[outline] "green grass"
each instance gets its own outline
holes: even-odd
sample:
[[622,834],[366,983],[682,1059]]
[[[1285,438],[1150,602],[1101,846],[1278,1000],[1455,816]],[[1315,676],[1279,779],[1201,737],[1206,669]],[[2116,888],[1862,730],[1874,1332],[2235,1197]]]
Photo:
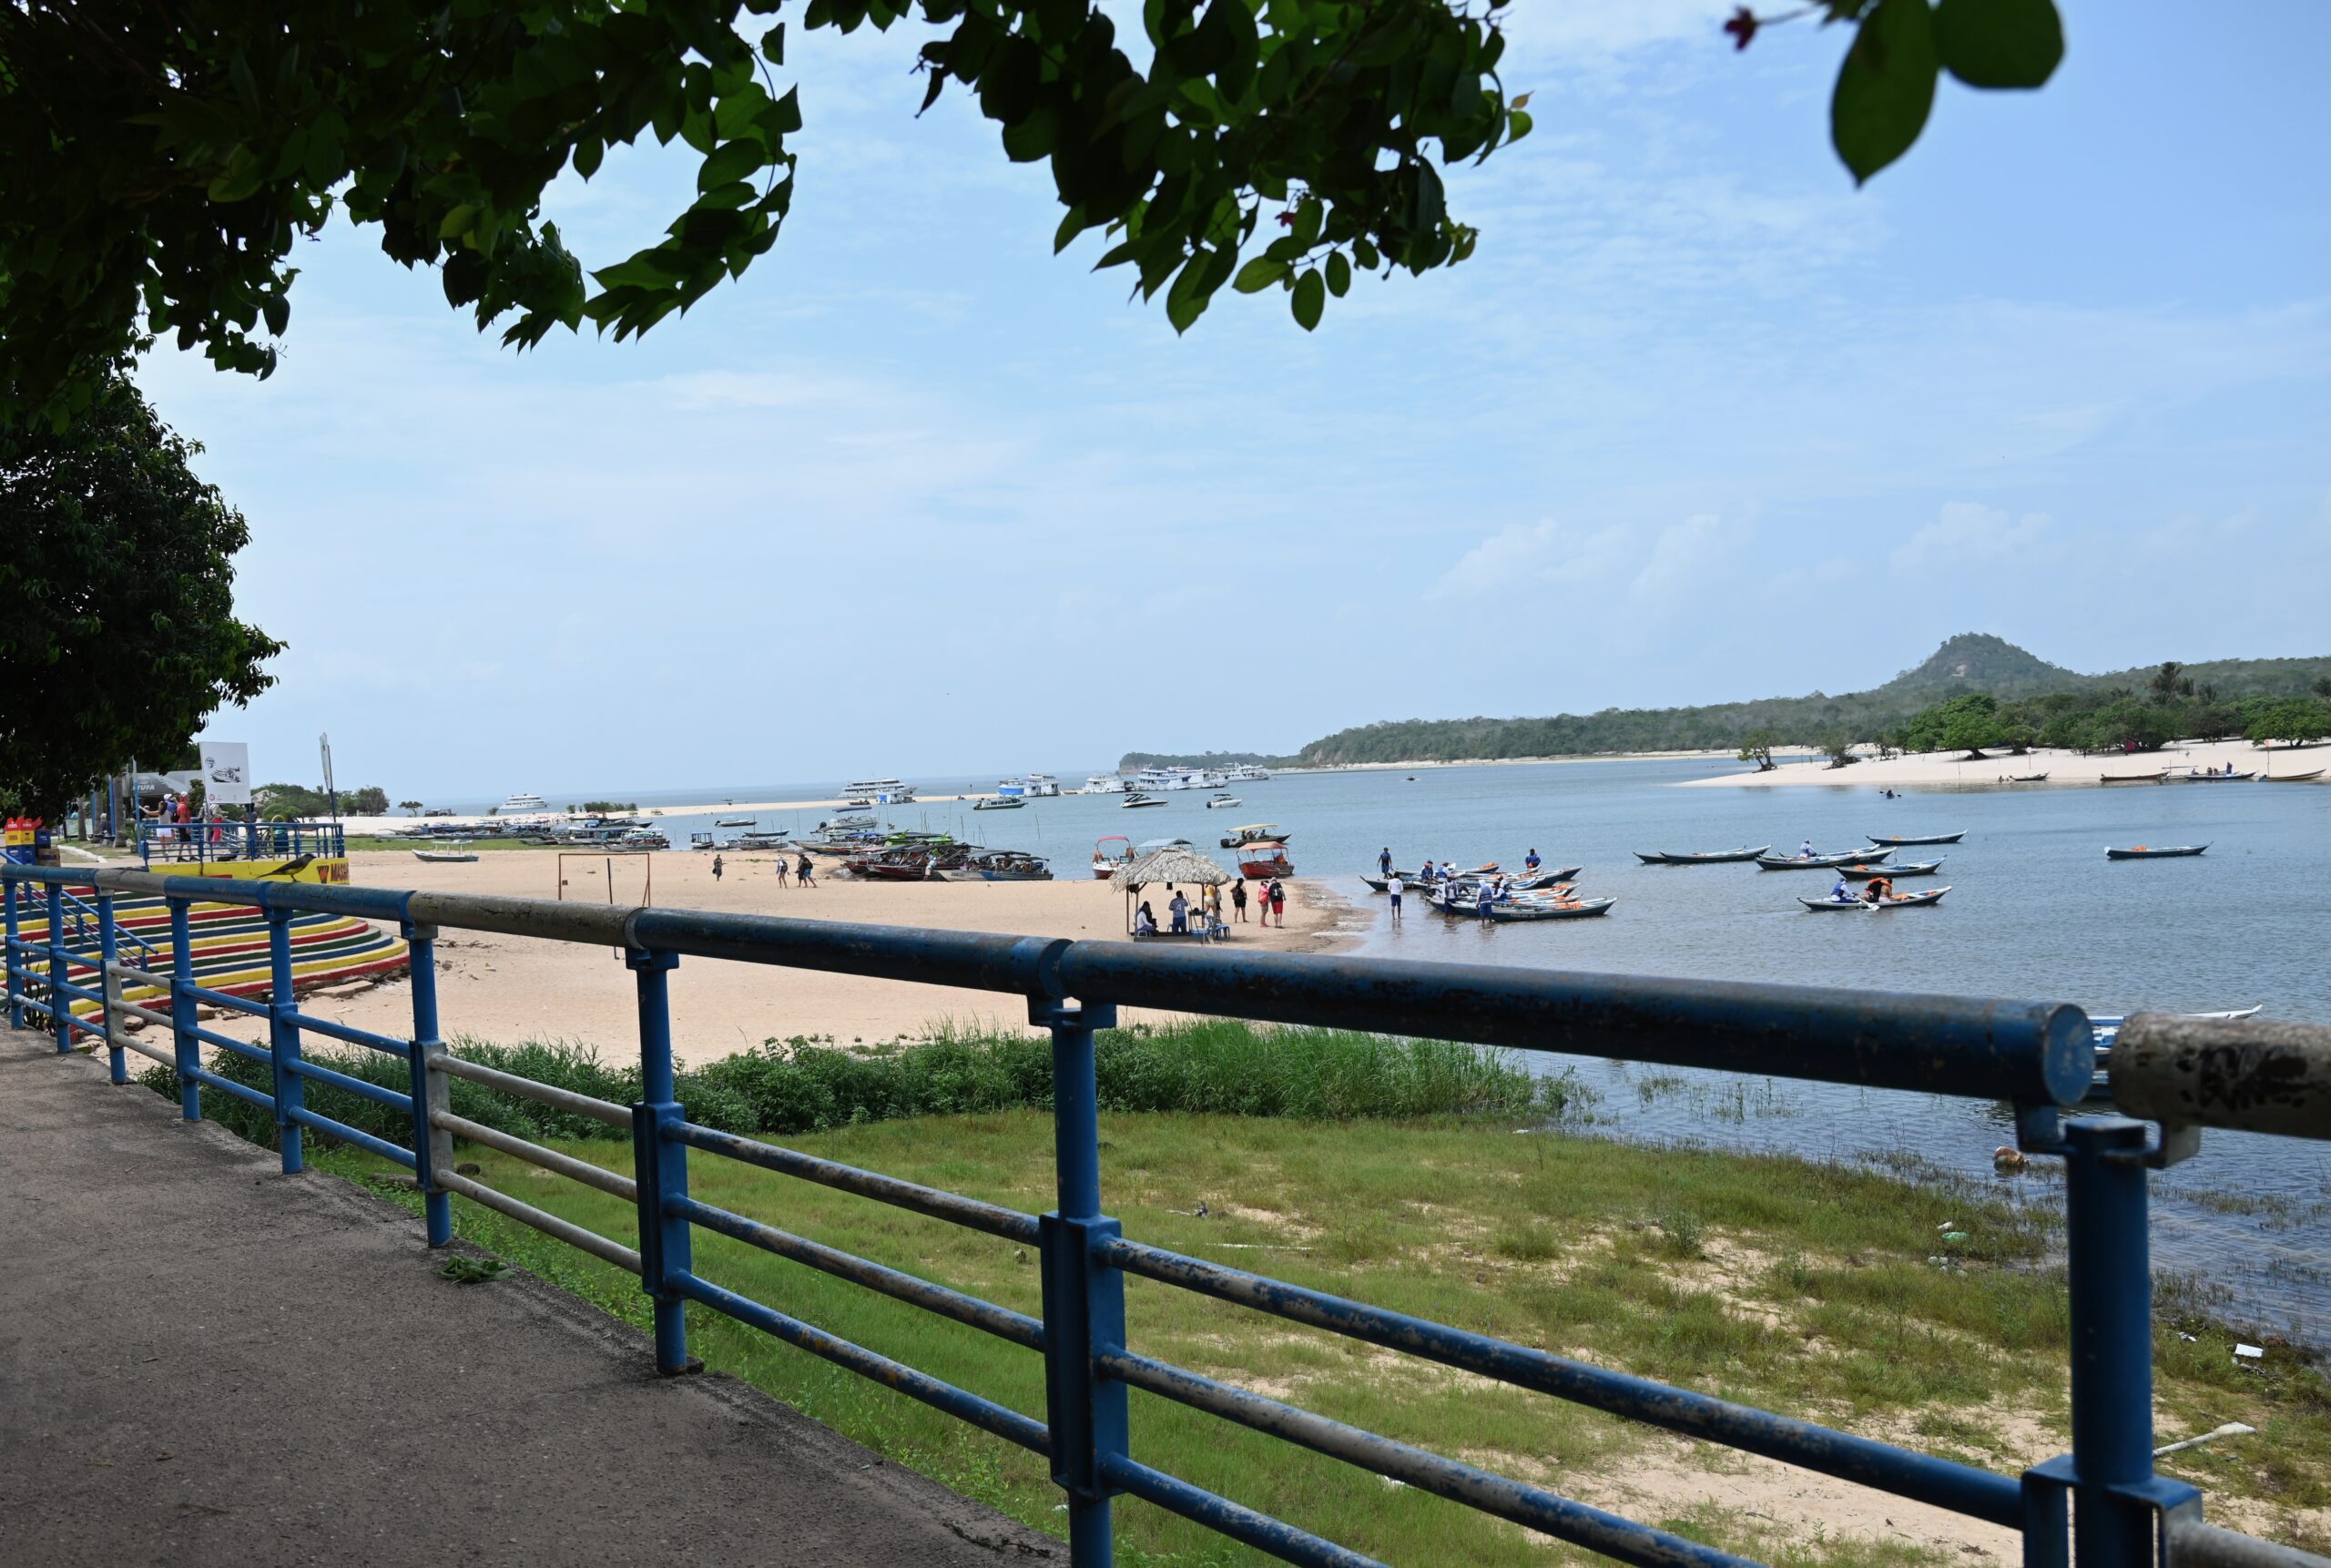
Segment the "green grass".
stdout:
[[[1515,1137],[1512,1119],[1479,1117],[1352,1124],[1182,1114],[1115,1115],[1104,1118],[1106,1204],[1132,1237],[1438,1320],[2011,1471],[2022,1462],[2001,1432],[2001,1412],[2037,1418],[2064,1443],[2067,1329],[2061,1278],[2046,1268],[2051,1217],[1961,1184],[1925,1184],[1790,1159],[1638,1148],[1553,1134]],[[1357,1424],[1559,1489],[1595,1495],[1597,1477],[1686,1462],[1666,1440],[1613,1419],[1136,1279],[1127,1281],[1130,1340],[1139,1349]],[[1516,1562],[1523,1533],[1453,1505],[1139,1394],[1133,1396],[1135,1457],[1392,1563],[1484,1566]],[[2243,1419],[2265,1435],[2179,1455],[2163,1468],[2276,1510],[2321,1508],[2331,1467],[2331,1401],[2320,1374],[2283,1349],[2258,1373],[2234,1369],[2226,1331],[2194,1318],[2161,1329],[2163,1439]],[[695,1352],[884,1453],[1040,1528],[1058,1530],[1057,1495],[1036,1459],[714,1314],[690,1312]],[[812,1186],[700,1156],[691,1162],[695,1196],[1033,1314],[1040,1309],[1036,1264],[1026,1249]],[[1044,1410],[1039,1358],[822,1275],[699,1231],[696,1268],[706,1278],[1032,1415]],[[1035,1112],[1006,1112],[862,1123],[788,1139],[805,1151],[1034,1211],[1051,1204],[1050,1120]],[[644,1326],[646,1307],[631,1278],[463,1202],[456,1205],[461,1233]],[[1696,1507],[1662,1522],[1702,1538],[1790,1563],[1893,1565],[1929,1559],[1868,1538],[1799,1539],[1743,1512]],[[482,1149],[481,1180],[615,1237],[635,1234],[627,1205]],[[1118,1512],[1128,1563],[1240,1564],[1261,1560],[1144,1504],[1124,1502]],[[628,1151],[592,1140],[561,1147],[627,1170]],[[1948,1248],[1935,1239],[1946,1220],[1970,1238]]]

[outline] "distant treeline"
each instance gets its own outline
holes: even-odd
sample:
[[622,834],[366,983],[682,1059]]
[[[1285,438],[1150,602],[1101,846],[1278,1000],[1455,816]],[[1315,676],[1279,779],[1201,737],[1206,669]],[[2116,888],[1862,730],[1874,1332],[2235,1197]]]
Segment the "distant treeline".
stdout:
[[2323,680],[2323,695],[2221,697],[2212,686],[2183,675],[2172,662],[2157,668],[2143,692],[2121,687],[2100,692],[2061,693],[2002,702],[1987,693],[1967,693],[1928,708],[1894,731],[1869,738],[1906,752],[2003,749],[2017,753],[2035,746],[2084,750],[2154,749],[2178,739],[2241,737],[2256,741],[2312,742],[2331,734],[2331,677]]
[[[1743,748],[1746,745],[1825,747],[1852,743],[1900,745],[1913,721],[1939,704],[1980,692],[2013,709],[2013,725],[2059,736],[2153,735],[2163,723],[2192,725],[2177,734],[2249,734],[2251,724],[2267,722],[2251,699],[2318,699],[2331,675],[2331,657],[2214,661],[2171,666],[2168,697],[2154,695],[2160,667],[2090,676],[2049,663],[1994,636],[1966,633],[1949,640],[1921,665],[1869,691],[1659,709],[1607,709],[1590,715],[1387,721],[1339,731],[1310,743],[1291,758],[1127,756],[1127,766],[1213,766],[1216,758],[1282,766],[1420,762]],[[2121,744],[2114,738],[2061,739],[2036,743],[2099,747]],[[2285,716],[2290,725],[2308,723],[2303,708]]]
[[1128,752],[1122,757],[1118,765],[1121,771],[1151,768],[1165,769],[1211,769],[1218,771],[1243,765],[1268,767],[1296,765],[1298,758],[1250,752],[1210,751],[1197,754],[1157,754],[1143,752]]

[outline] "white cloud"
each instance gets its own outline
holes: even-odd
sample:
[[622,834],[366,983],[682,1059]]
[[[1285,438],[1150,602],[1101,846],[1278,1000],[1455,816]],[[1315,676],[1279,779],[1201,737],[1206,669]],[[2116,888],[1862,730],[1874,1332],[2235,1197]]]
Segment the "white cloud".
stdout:
[[1945,503],[1936,522],[1922,528],[1891,553],[1892,565],[1898,571],[1987,560],[2027,550],[2046,536],[2052,522],[2045,514],[2029,514],[2015,519],[2007,511],[1970,502]]
[[1633,530],[1624,523],[1592,529],[1548,518],[1533,525],[1512,524],[1481,542],[1452,566],[1431,589],[1430,597],[1446,598],[1500,592],[1510,593],[1534,584],[1579,584],[1612,575],[1620,569],[1633,542]]
[[1727,520],[1713,513],[1696,514],[1662,530],[1644,564],[1630,585],[1629,592],[1636,600],[1671,596],[1701,578],[1725,569],[1753,535],[1753,524],[1746,518]]

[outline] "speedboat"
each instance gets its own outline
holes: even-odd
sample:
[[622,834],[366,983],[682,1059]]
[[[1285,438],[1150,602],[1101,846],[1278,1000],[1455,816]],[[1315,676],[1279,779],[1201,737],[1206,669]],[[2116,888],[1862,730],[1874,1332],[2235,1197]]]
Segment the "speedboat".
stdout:
[[972,809],[980,811],[1021,809],[1026,805],[1026,799],[1017,796],[1000,796],[975,799],[972,803]]
[[1120,804],[1120,809],[1135,809],[1147,807],[1162,807],[1168,803],[1162,799],[1137,791],[1128,791]]
[[1240,807],[1244,802],[1238,798],[1221,792],[1206,802],[1206,809],[1225,809]]

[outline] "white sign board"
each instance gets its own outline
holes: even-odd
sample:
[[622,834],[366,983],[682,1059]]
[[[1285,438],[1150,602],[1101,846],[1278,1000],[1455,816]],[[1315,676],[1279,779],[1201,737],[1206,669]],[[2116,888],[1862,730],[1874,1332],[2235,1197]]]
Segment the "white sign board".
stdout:
[[224,805],[249,805],[252,799],[248,743],[204,741],[200,744],[201,769],[208,802]]

